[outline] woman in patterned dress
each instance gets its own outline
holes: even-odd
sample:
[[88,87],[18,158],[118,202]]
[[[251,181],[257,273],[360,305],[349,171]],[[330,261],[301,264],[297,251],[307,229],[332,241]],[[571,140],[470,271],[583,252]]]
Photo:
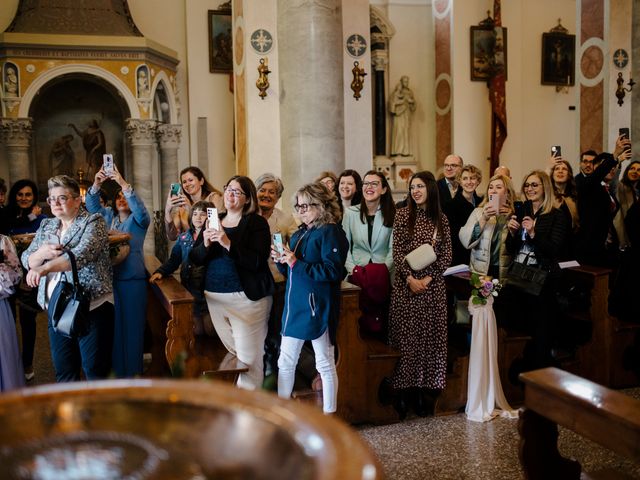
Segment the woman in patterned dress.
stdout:
[[[447,333],[446,293],[443,273],[451,261],[451,241],[448,219],[441,213],[437,185],[433,174],[424,170],[411,176],[407,206],[397,210],[393,228],[393,254],[396,274],[392,293],[390,317],[390,344],[400,350],[401,356],[391,382],[397,393],[394,404],[401,418],[404,419],[407,413],[409,400],[413,400],[415,413],[424,417],[427,413],[426,396],[436,394],[445,387],[446,377]],[[431,243],[437,256],[436,261],[422,270],[413,271],[405,260],[405,256],[424,243]]]

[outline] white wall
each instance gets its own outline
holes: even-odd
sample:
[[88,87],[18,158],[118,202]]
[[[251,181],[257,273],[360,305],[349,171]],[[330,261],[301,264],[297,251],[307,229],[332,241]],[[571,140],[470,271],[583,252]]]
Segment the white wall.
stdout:
[[[614,90],[618,87],[616,81],[619,72],[623,73],[623,77],[625,81],[625,88],[628,88],[627,82],[631,76],[632,58],[632,49],[630,32],[632,27],[632,0],[612,0],[610,4],[610,11],[609,24],[604,27],[608,38],[608,52],[605,52],[605,67],[609,67],[608,76],[608,86],[605,91],[608,92],[608,129],[605,129],[605,140],[604,145],[613,151],[620,127],[631,127],[631,97],[627,92],[622,106],[618,105]],[[613,54],[618,49],[625,49],[629,56],[629,64],[623,69],[618,69],[613,63]]]

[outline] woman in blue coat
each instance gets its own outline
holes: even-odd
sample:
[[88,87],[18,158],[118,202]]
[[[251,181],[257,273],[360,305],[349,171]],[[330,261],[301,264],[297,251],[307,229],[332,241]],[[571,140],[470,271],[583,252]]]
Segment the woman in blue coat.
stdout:
[[306,185],[296,192],[294,207],[303,223],[291,238],[289,247],[284,247],[284,253],[280,254],[274,249],[272,255],[280,270],[287,278],[282,325],[282,337],[278,368],[278,396],[289,399],[293,389],[296,365],[305,340],[311,340],[316,358],[316,367],[321,376],[323,388],[323,409],[326,414],[336,412],[338,382],[334,353],[335,335],[339,313],[340,289],[348,247],[345,234],[338,222],[340,218],[340,209],[335,196],[320,183]]
[[[115,312],[114,336],[112,357],[113,369],[117,377],[131,377],[142,374],[143,364],[143,347],[147,300],[147,277],[144,261],[143,245],[146,233],[150,223],[150,217],[143,202],[133,189],[123,178],[114,165],[114,171],[109,175],[101,168],[96,175],[94,183],[87,193],[86,206],[90,213],[99,213],[104,217],[109,229],[130,234],[130,252],[126,258],[113,269]],[[101,184],[108,179],[114,180],[122,188],[116,195],[114,205],[115,211],[101,206],[99,193]]]

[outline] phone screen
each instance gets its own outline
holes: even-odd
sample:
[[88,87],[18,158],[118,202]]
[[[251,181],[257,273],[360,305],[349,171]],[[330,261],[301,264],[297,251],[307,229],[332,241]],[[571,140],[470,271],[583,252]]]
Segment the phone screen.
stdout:
[[625,139],[629,139],[630,137],[630,132],[629,128],[620,128],[619,131],[619,136],[621,136],[625,138]]
[[557,145],[551,147],[551,155],[555,157],[561,157],[562,155],[561,150],[561,146]]
[[282,235],[281,233],[274,233],[273,236],[273,241],[274,247],[281,256],[284,252],[284,246],[283,242]]
[[114,166],[113,155],[111,154],[104,154],[103,157],[103,168],[104,172],[108,175],[111,175],[114,171]]
[[514,204],[514,213],[518,222],[521,223],[524,216],[524,205],[522,201],[515,201]]
[[529,216],[527,217],[533,218],[533,210],[532,201],[530,200],[526,200],[523,204],[523,218]]
[[171,186],[171,196],[178,196],[180,193],[181,188],[179,183],[172,183]]
[[218,231],[220,227],[219,223],[219,219],[218,215],[217,208],[207,208],[208,226]]
[[498,212],[499,214],[500,209],[504,204],[505,197],[503,195],[497,194],[490,194],[489,197],[489,204],[493,206],[497,214]]

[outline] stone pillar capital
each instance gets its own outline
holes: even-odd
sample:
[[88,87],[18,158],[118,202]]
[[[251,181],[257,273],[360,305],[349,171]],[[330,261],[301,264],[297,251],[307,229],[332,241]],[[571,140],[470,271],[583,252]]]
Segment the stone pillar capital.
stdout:
[[7,146],[20,147],[29,147],[32,137],[33,130],[32,119],[30,118],[19,118],[15,119],[7,118],[0,119],[1,137],[1,142],[6,144]]
[[387,67],[388,63],[388,51],[380,49],[381,50],[371,50],[371,60],[372,66],[375,71],[385,71]]
[[158,142],[161,149],[170,148],[178,148],[181,141],[182,125],[170,124],[159,124],[156,129],[156,133]]
[[131,142],[132,146],[143,145],[151,145],[155,143],[156,137],[156,132],[157,120],[151,120],[133,119],[131,118],[126,120],[126,133],[128,138]]

